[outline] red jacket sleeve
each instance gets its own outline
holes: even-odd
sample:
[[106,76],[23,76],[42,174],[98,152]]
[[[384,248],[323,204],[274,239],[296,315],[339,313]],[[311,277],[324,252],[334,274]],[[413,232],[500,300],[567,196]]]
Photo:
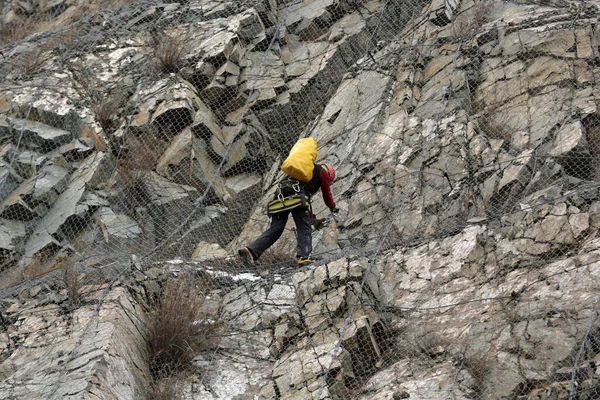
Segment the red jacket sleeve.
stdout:
[[323,167],[320,172],[321,188],[322,194],[325,205],[330,209],[335,207],[335,202],[331,190],[331,180],[327,171]]

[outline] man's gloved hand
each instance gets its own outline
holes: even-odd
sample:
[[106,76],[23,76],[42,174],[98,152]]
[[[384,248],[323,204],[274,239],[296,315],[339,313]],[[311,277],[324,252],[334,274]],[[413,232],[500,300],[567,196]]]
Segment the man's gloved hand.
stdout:
[[315,230],[320,230],[324,226],[326,219],[327,218],[313,218],[312,221]]
[[339,208],[335,207],[331,208],[330,209],[331,213],[336,214],[339,212]]

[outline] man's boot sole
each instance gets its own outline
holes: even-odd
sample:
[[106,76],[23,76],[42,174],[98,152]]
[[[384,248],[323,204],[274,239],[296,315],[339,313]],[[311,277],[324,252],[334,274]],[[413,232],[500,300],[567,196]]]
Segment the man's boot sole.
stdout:
[[256,266],[252,259],[252,257],[249,252],[249,251],[244,249],[240,249],[239,251],[238,249],[238,254],[242,260],[242,263],[247,267],[255,268]]

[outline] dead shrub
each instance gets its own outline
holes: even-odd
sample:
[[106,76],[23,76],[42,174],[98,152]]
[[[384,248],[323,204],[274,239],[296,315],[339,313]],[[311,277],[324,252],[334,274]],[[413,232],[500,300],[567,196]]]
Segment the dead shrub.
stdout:
[[169,378],[174,376],[188,367],[196,354],[212,345],[214,340],[211,336],[216,330],[216,324],[202,320],[202,313],[203,297],[198,294],[196,287],[196,282],[192,277],[182,276],[176,280],[168,282],[163,289],[159,298],[151,304],[151,312],[149,342],[150,362],[150,371],[155,379]]
[[489,111],[479,118],[478,123],[480,131],[490,138],[503,140],[507,144],[511,143],[513,131],[510,126],[510,116],[508,112],[499,112]]
[[39,72],[40,72],[52,57],[52,54],[44,47],[39,47],[21,56],[18,62],[18,68],[21,73],[26,77],[30,77]]
[[167,73],[177,73],[181,68],[184,54],[186,50],[185,45],[186,40],[183,38],[162,34],[159,38],[154,53],[156,63],[160,71]]
[[24,18],[18,21],[0,24],[0,45],[16,42],[21,40],[32,34],[48,30],[51,27],[49,21],[45,18],[40,18],[32,16],[33,17]]
[[429,332],[417,338],[418,342],[417,344],[422,353],[426,355],[431,358],[434,358],[444,354],[449,343],[450,342],[441,335],[433,332]]
[[166,148],[167,144],[150,131],[146,131],[138,136],[131,134],[127,136],[126,143],[127,150],[120,155],[118,162],[118,173],[126,193],[122,197],[126,203],[127,207],[134,209],[138,206],[146,206],[151,199],[146,184],[149,176],[155,168],[157,162]]
[[78,270],[74,265],[65,263],[63,270],[63,280],[66,287],[68,298],[72,305],[79,305],[82,300],[82,280]]
[[50,37],[45,39],[36,45],[34,49],[20,56],[16,61],[16,65],[19,71],[26,77],[30,77],[41,71],[50,61],[55,56],[54,51],[55,49],[72,47],[79,33],[78,29],[71,28],[55,34]]
[[459,361],[459,365],[468,371],[473,380],[471,388],[474,392],[480,394],[484,391],[486,382],[491,370],[490,359],[485,355],[472,355],[468,356],[463,356]]
[[126,142],[126,151],[120,156],[119,163],[119,171],[126,175],[133,173],[135,171],[150,171],[154,169],[158,161],[168,146],[168,141],[159,137],[158,133],[149,128],[147,130],[138,135],[132,134],[127,135]]
[[124,93],[119,92],[105,97],[101,102],[92,107],[93,111],[98,122],[103,129],[105,133],[109,134],[114,132],[117,128],[119,124],[121,108],[126,104],[126,97]]
[[146,397],[149,400],[178,400],[183,398],[182,388],[179,379],[175,377],[166,377],[158,380],[152,383]]
[[4,249],[0,249],[0,272],[10,269],[14,268],[17,264],[18,260],[17,253],[14,252],[9,250]]

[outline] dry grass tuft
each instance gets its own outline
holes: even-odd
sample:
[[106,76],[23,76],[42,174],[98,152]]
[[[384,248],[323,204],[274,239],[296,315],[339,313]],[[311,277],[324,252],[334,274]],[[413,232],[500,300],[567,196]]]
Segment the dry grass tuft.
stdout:
[[202,311],[203,297],[198,294],[196,287],[196,282],[190,277],[184,276],[174,281],[168,282],[163,289],[159,299],[151,305],[153,309],[151,316],[149,344],[150,354],[150,371],[155,379],[172,377],[187,368],[196,354],[214,344],[211,336],[217,329],[217,325],[202,320]]
[[158,161],[169,144],[167,140],[165,140],[156,132],[153,129],[149,128],[138,136],[131,134],[126,137],[126,145],[127,151],[120,156],[119,163],[119,172],[123,174],[123,179],[127,179],[127,175],[130,175],[136,171],[150,171],[154,169]]
[[63,280],[66,287],[68,298],[72,305],[77,305],[81,304],[82,298],[82,280],[79,272],[75,266],[71,264],[65,264],[63,271],[64,271]]
[[510,126],[510,116],[508,112],[499,112],[489,111],[478,119],[479,130],[489,138],[504,140],[507,145],[511,143],[513,131]]
[[126,102],[126,97],[124,93],[117,93],[106,97],[99,103],[92,107],[97,121],[103,129],[106,134],[112,133],[118,128],[120,120],[120,111]]
[[179,380],[175,377],[167,377],[154,382],[151,386],[147,395],[147,400],[178,400],[183,398],[182,388]]
[[37,73],[41,71],[48,62],[52,58],[52,54],[44,47],[40,47],[33,50],[22,56],[21,57],[18,62],[18,68],[21,73],[26,77],[30,77]]
[[433,332],[429,332],[417,338],[418,342],[418,346],[421,352],[431,358],[434,358],[444,354],[449,343],[449,341],[441,335]]
[[14,268],[17,264],[18,262],[18,258],[17,253],[9,250],[4,249],[0,249],[0,272],[10,269]]
[[7,23],[0,23],[0,45],[16,42],[21,40],[32,34],[45,31],[51,28],[51,24],[46,18],[42,18],[28,17],[30,18],[25,18],[19,21]]
[[484,355],[472,355],[463,357],[460,361],[461,366],[468,371],[473,380],[471,389],[476,393],[480,394],[484,391],[487,379],[491,371],[490,359]]
[[177,73],[182,67],[184,54],[186,50],[185,46],[186,40],[183,38],[171,36],[164,34],[159,38],[154,54],[157,66],[163,73]]
[[157,162],[165,150],[168,143],[159,139],[155,133],[149,131],[143,133],[138,136],[131,134],[127,136],[126,144],[127,150],[119,156],[118,165],[118,173],[124,192],[122,198],[127,207],[133,210],[139,206],[146,206],[151,200],[146,183],[151,173],[155,168]]
[[135,0],[93,0],[75,7],[70,7],[57,17],[49,14],[41,14],[37,13],[9,23],[0,23],[0,45],[16,42],[23,39],[32,34],[46,31],[69,25],[89,15],[94,15],[102,10],[107,9],[116,8],[126,4],[130,4],[135,2]]
[[63,50],[73,46],[79,34],[78,29],[72,28],[58,33],[38,43],[35,48],[19,57],[15,62],[15,64],[18,69],[25,77],[29,77],[41,71],[56,55],[54,50],[62,48]]

